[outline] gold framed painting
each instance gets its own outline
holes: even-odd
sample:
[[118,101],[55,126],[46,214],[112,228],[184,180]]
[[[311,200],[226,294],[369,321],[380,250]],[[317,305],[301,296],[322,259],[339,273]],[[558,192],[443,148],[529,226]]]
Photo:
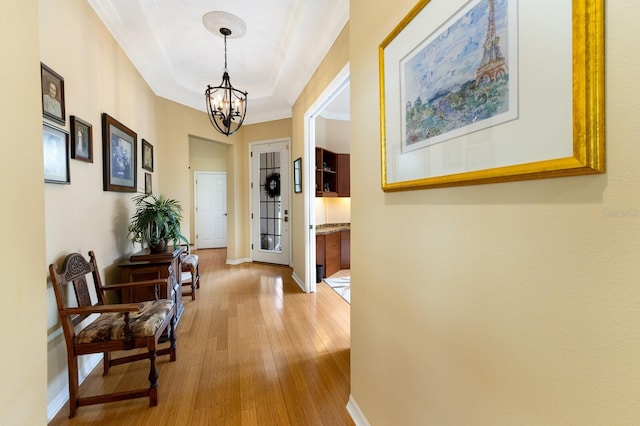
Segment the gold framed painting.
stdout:
[[381,182],[385,192],[600,173],[605,171],[604,98],[604,0],[543,0],[535,2],[520,2],[513,0],[421,0],[379,45],[380,102],[381,107]]

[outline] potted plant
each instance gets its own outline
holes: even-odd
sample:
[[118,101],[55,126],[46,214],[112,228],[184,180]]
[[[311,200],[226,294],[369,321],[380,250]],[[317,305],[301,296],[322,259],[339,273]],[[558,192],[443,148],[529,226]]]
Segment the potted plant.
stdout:
[[136,209],[131,218],[131,222],[128,228],[130,238],[132,243],[140,243],[143,247],[148,246],[152,253],[160,253],[166,251],[169,241],[176,247],[181,241],[188,244],[188,240],[181,233],[180,225],[182,220],[182,209],[180,203],[176,200],[168,198],[162,195],[144,194],[140,194],[133,198]]

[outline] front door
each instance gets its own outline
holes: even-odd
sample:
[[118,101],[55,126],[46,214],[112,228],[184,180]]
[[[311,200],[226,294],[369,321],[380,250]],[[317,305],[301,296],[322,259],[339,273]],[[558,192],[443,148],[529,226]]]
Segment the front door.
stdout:
[[289,144],[287,140],[279,142],[258,143],[251,146],[251,160],[252,228],[252,260],[285,265],[290,265],[289,218]]

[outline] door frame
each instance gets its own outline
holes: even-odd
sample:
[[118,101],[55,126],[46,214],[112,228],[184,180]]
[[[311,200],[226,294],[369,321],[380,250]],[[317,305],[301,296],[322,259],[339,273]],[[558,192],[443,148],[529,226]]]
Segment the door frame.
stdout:
[[304,195],[304,226],[306,265],[303,286],[303,290],[308,293],[316,292],[316,275],[315,212],[315,121],[322,111],[344,87],[350,83],[350,65],[348,62],[337,74],[331,82],[304,114],[304,153],[305,163],[303,167],[305,188],[303,191]]
[[[199,175],[207,174],[224,175],[225,177],[225,182],[228,178],[228,175],[226,171],[219,172],[209,171],[194,171],[193,176],[193,205],[194,233],[194,239],[195,241],[193,245],[196,250],[199,248],[197,243],[198,239],[198,211],[197,207],[198,203],[197,194],[197,179]],[[227,229],[225,230],[226,234],[227,244],[228,246],[228,214],[227,217]],[[228,203],[227,194],[225,190],[225,206],[227,206],[227,212],[228,210]]]
[[[253,240],[254,233],[253,218],[250,216],[254,214],[253,191],[252,185],[254,177],[253,174],[252,154],[254,151],[254,147],[262,145],[278,144],[282,143],[286,144],[287,157],[283,166],[290,172],[291,168],[291,137],[251,142],[248,145],[249,154],[248,158],[249,182],[249,241],[250,261],[254,261],[253,256],[254,251],[251,247],[255,244],[259,245],[260,242]],[[292,266],[292,258],[291,223],[291,185],[286,185],[286,188],[281,187],[281,191],[287,191],[288,195],[288,204],[287,208],[289,211],[288,234],[287,243],[288,257],[286,260],[288,265]],[[290,182],[291,176],[288,177]]]

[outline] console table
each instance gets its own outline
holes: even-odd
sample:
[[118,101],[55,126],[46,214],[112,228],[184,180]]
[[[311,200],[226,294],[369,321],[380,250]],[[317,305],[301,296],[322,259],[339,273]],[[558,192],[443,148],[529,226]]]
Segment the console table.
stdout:
[[[151,253],[148,248],[142,250],[130,256],[128,260],[117,264],[121,272],[121,282],[133,282],[137,281],[168,278],[167,285],[159,287],[159,297],[174,300],[177,308],[177,320],[179,321],[184,309],[181,292],[181,268],[180,255],[184,248],[178,247],[164,253]],[[129,303],[150,300],[154,299],[153,289],[147,287],[142,287],[139,289],[135,289],[132,293],[122,292],[122,303]]]

